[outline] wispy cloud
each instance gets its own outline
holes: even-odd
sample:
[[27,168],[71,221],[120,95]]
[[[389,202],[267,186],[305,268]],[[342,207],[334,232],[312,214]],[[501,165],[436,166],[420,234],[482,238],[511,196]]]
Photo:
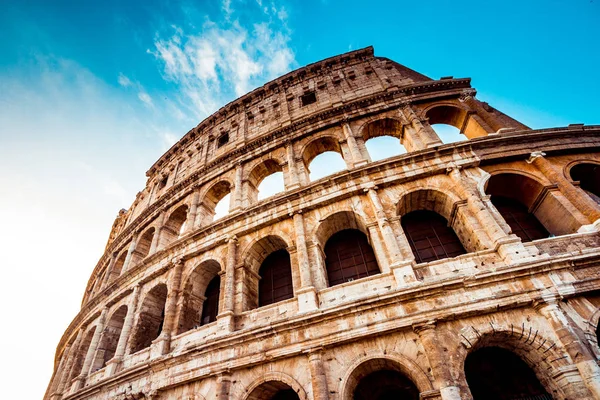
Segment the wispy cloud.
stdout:
[[232,99],[242,95],[272,79],[287,72],[296,64],[294,53],[290,46],[290,32],[286,25],[287,13],[283,7],[278,7],[273,3],[266,5],[258,1],[260,9],[254,22],[247,27],[238,20],[229,20],[236,12],[231,0],[226,0],[221,3],[225,19],[221,22],[215,22],[207,18],[199,32],[187,32],[179,27],[173,27],[174,31],[169,38],[157,36],[154,44],[155,48],[147,51],[154,55],[161,65],[164,79],[177,84],[181,93],[179,104],[201,120]]

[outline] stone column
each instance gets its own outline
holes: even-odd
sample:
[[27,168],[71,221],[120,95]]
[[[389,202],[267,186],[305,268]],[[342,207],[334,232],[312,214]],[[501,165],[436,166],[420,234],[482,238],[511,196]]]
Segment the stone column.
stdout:
[[186,225],[185,232],[186,234],[196,229],[196,220],[199,198],[199,191],[195,188],[191,196],[191,201],[190,205],[186,219]]
[[556,184],[561,192],[587,219],[590,224],[600,219],[600,208],[595,201],[573,185],[564,175],[561,171],[557,171],[550,161],[545,158],[545,153],[538,151],[532,153],[527,162],[535,166],[551,183]]
[[228,371],[220,374],[217,378],[217,400],[230,400],[229,394],[231,385],[231,375]]
[[460,391],[453,379],[447,364],[447,357],[442,350],[440,342],[437,336],[435,322],[431,321],[420,325],[413,325],[413,329],[418,335],[430,364],[437,388],[439,389],[442,400],[461,400]]
[[348,123],[344,122],[342,125],[344,136],[347,142],[350,152],[352,159],[352,163],[353,167],[359,167],[368,163],[368,161],[363,157],[357,144],[356,139],[353,134],[351,128]]
[[161,212],[157,219],[156,227],[155,231],[149,251],[149,255],[151,255],[155,253],[158,249],[160,242],[160,237],[163,226],[165,215],[165,211]]
[[52,400],[59,399],[62,395],[69,380],[76,357],[78,349],[80,345],[83,335],[83,329],[80,329],[77,335],[75,340],[72,345],[68,357],[68,359],[65,365],[64,370],[62,374],[59,382],[55,391],[55,396],[52,397]]
[[90,373],[90,372],[102,334],[103,334],[106,317],[108,310],[106,306],[102,311],[99,318],[89,347],[82,367],[81,374],[78,376],[74,385],[74,391],[79,390],[83,385],[86,378]]
[[136,232],[132,237],[130,245],[128,249],[126,257],[123,265],[121,274],[125,273],[128,270],[130,266],[131,259],[136,247],[138,239],[139,239],[139,232]]
[[128,306],[127,314],[125,318],[114,356],[112,359],[107,362],[107,376],[114,375],[118,370],[121,364],[122,359],[125,354],[131,331],[136,311],[139,294],[141,288],[140,285],[136,285],[131,296]]
[[225,272],[223,302],[223,306],[222,310],[217,317],[217,321],[219,326],[229,332],[234,331],[234,311],[235,289],[235,271],[237,256],[237,250],[238,240],[235,235],[228,239],[227,258]]
[[304,220],[301,211],[294,213],[293,218],[295,231],[298,262],[298,266],[300,270],[300,278],[301,288],[296,291],[298,298],[299,311],[302,312],[310,311],[318,308],[318,302],[316,290],[313,285],[312,277],[309,260],[304,224]]
[[286,144],[286,152],[288,168],[288,174],[289,174],[288,178],[289,184],[286,190],[294,189],[300,186],[300,179],[299,179],[295,156],[292,142],[291,141]]
[[412,258],[405,260],[404,259],[393,230],[386,215],[382,204],[377,192],[377,187],[365,189],[367,193],[376,217],[377,223],[384,239],[384,244],[390,257],[391,264],[390,269],[394,272],[398,285],[406,285],[417,281],[415,274],[412,268]]
[[429,124],[424,124],[409,104],[399,110],[401,118],[407,123],[403,123],[404,133],[404,144],[408,152],[442,145],[443,143],[437,134]]
[[235,172],[235,181],[230,203],[229,212],[232,213],[242,210],[243,183],[242,181],[243,173],[243,166],[240,162],[236,167]]
[[329,400],[329,394],[326,375],[324,366],[322,358],[322,350],[315,350],[317,351],[312,351],[308,354],[309,362],[309,366],[313,391],[313,400]]
[[571,358],[580,374],[583,381],[595,398],[600,399],[600,368],[591,352],[581,340],[576,333],[573,327],[575,324],[570,318],[560,307],[556,297],[545,298],[545,302],[536,305],[537,310],[544,316],[551,326],[559,340]]
[[169,278],[170,284],[165,305],[165,314],[162,331],[157,341],[160,350],[160,354],[167,354],[170,350],[170,345],[171,337],[176,334],[176,329],[175,318],[177,311],[177,301],[179,296],[181,283],[182,272],[184,264],[182,258],[177,258],[172,261],[173,267]]

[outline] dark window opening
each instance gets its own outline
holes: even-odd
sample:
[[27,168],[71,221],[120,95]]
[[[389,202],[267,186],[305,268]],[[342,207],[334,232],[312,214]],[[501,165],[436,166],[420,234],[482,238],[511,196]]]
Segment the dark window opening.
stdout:
[[513,233],[521,238],[523,242],[531,241],[548,237],[549,233],[536,217],[528,211],[527,207],[516,200],[500,196],[492,196],[491,201],[510,227]]
[[299,397],[296,392],[292,389],[286,389],[278,391],[272,398],[271,396],[271,400],[299,400]]
[[573,181],[579,181],[581,189],[587,192],[593,200],[600,204],[600,165],[590,164],[579,164],[570,169],[570,174]]
[[223,146],[229,142],[229,135],[228,133],[224,133],[218,138],[217,143],[217,147],[219,148]]
[[402,374],[396,371],[390,370],[381,370],[372,373],[361,379],[354,392],[353,400],[395,400],[399,399],[408,400],[419,400],[419,391],[412,381]]
[[315,103],[317,101],[316,98],[316,94],[313,90],[313,92],[304,93],[306,94],[302,95],[301,98],[302,106],[307,106],[307,105]]
[[325,246],[325,260],[329,284],[329,286],[333,286],[365,277],[375,275],[380,273],[376,258],[365,234],[358,230],[352,229],[347,229],[336,233],[330,237]]
[[469,354],[465,362],[465,373],[467,382],[474,400],[552,400],[552,398],[546,391],[537,378],[534,372],[525,362],[512,352],[498,347],[486,347]]
[[409,213],[403,216],[401,220],[402,226],[418,264],[441,259],[454,257],[467,253],[453,229],[447,225],[447,219],[434,212],[426,210],[417,210]]
[[163,176],[159,183],[159,189],[162,189],[167,185],[168,181],[168,175],[164,175],[166,176]]
[[284,249],[280,249],[270,254],[263,262],[259,270],[260,277],[258,299],[259,307],[275,303],[281,301],[293,298],[293,290],[291,266],[289,253]]
[[220,277],[218,276],[211,280],[207,287],[205,294],[205,299],[203,305],[201,318],[200,325],[205,325],[214,322],[217,318],[219,301],[220,287]]

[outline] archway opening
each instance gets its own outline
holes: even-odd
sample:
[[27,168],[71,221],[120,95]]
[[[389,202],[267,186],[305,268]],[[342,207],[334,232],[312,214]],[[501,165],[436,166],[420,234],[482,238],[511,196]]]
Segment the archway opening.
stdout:
[[487,183],[485,193],[491,196],[491,201],[513,232],[524,241],[534,240],[548,237],[551,234],[557,235],[572,232],[579,225],[569,210],[565,209],[564,204],[551,193],[545,193],[544,187],[537,181],[524,175],[509,173],[501,173],[492,176]]
[[328,278],[329,286],[333,286],[365,277],[379,274],[380,270],[375,255],[366,235],[358,229],[343,229],[330,237],[327,241],[324,248],[326,269]]
[[416,210],[402,216],[401,221],[402,226],[416,259],[417,263],[423,263],[441,259],[455,257],[467,253],[467,252],[453,229],[449,226],[447,220],[436,212],[425,210]]
[[314,181],[346,169],[346,165],[340,153],[332,151],[326,151],[316,156],[311,162],[307,168],[310,181]]
[[75,359],[75,361],[69,377],[71,379],[77,377],[82,371],[83,365],[89,349],[91,342],[96,330],[96,326],[95,326],[89,330],[79,345]]
[[185,229],[186,219],[187,219],[188,207],[187,205],[181,205],[174,211],[170,215],[168,219],[164,225],[161,231],[161,238],[162,246],[164,247],[176,240],[182,235]]
[[372,161],[376,161],[387,158],[406,153],[407,151],[402,142],[403,134],[402,124],[396,120],[388,118],[374,121],[367,124],[362,131],[362,136],[369,155]]
[[92,369],[94,371],[103,368],[109,360],[113,358],[115,354],[127,312],[127,306],[123,305],[113,313],[105,327],[102,336],[102,340],[98,349],[96,357]]
[[367,150],[372,161],[376,161],[407,153],[406,149],[396,137],[385,135],[368,139],[365,143]]
[[369,374],[360,380],[353,394],[353,400],[419,400],[419,391],[413,382],[403,374],[394,370],[383,369]]
[[303,158],[305,167],[309,174],[310,181],[313,181],[338,172],[347,168],[346,164],[343,158],[341,147],[337,139],[332,137],[324,137],[313,141],[304,149]]
[[436,133],[440,139],[444,144],[454,143],[464,141],[469,139],[465,135],[461,133],[459,129],[451,125],[445,124],[433,124],[431,126]]
[[264,178],[257,188],[258,192],[258,200],[261,200],[267,198],[284,191],[284,181],[283,172],[276,172]]
[[220,279],[218,274],[221,269],[220,264],[214,260],[207,260],[195,267],[186,281],[182,295],[183,299],[178,326],[178,333],[182,333],[206,324],[216,321],[216,316],[218,312],[220,289]]
[[570,174],[573,181],[579,181],[581,189],[582,189],[594,200],[600,205],[600,164],[583,163],[573,166],[570,171]]
[[295,390],[288,385],[283,382],[279,381],[269,381],[262,384],[256,388],[251,392],[247,398],[247,400],[300,400],[300,398]]
[[218,313],[220,290],[220,277],[216,276],[210,281],[208,285],[205,293],[205,297],[202,308],[202,313],[200,321],[200,326],[205,325],[216,321]]
[[492,196],[491,199],[493,205],[494,205],[510,227],[513,233],[520,237],[523,242],[531,241],[548,237],[549,233],[534,215],[530,213],[526,206],[521,203],[517,200],[501,196]]
[[[434,125],[444,125],[454,127],[462,137],[460,140],[470,139],[485,136],[489,133],[485,130],[483,120],[476,114],[468,112],[461,108],[449,105],[439,105],[428,110],[426,115],[431,125],[438,134],[444,143],[451,143],[444,140],[443,136],[449,133],[448,128],[442,128],[438,133],[439,128]],[[447,140],[452,140],[452,138],[457,138],[456,131],[453,130],[451,134],[446,136]]]
[[212,186],[205,196],[200,206],[201,220],[201,226],[207,225],[218,219],[222,218],[229,213],[231,194],[231,185],[226,181],[221,181]]
[[160,335],[163,326],[165,313],[165,306],[167,295],[167,286],[164,284],[159,284],[149,291],[142,304],[140,311],[138,323],[132,346],[131,353],[135,353],[150,346],[155,339]]
[[251,204],[252,203],[267,198],[284,191],[284,179],[282,167],[280,166],[278,162],[272,159],[268,159],[254,167],[248,178],[248,191],[247,195]]
[[153,227],[146,230],[141,236],[138,240],[131,262],[132,266],[136,264],[145,258],[149,253],[154,236],[155,232],[155,228]]
[[261,307],[292,298],[294,297],[293,288],[291,266],[290,256],[287,250],[281,249],[270,253],[263,262],[259,270],[260,277],[258,295],[258,306]]
[[123,250],[113,265],[112,269],[111,269],[109,278],[108,282],[111,282],[118,278],[121,274],[126,258],[127,254],[127,250]]
[[552,398],[544,388],[531,368],[519,357],[511,351],[498,347],[485,347],[474,351],[468,355],[465,361],[465,376],[474,400],[521,400],[525,399],[546,400],[552,400]]

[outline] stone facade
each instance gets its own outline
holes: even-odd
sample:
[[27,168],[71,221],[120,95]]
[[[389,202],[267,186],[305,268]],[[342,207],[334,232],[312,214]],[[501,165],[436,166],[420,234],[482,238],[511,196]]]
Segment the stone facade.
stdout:
[[[482,362],[492,376],[496,367],[493,350],[517,356],[547,394],[529,393],[537,399],[600,399],[600,375],[597,327],[600,314],[600,205],[598,201],[600,126],[571,125],[563,128],[532,130],[476,98],[469,79],[443,78],[435,81],[383,57],[375,57],[370,47],[314,63],[279,78],[230,103],[190,131],[149,169],[147,185],[129,209],[119,212],[104,253],[91,276],[80,310],[57,346],[54,374],[44,399],[339,399],[378,398],[361,394],[365,386],[393,388],[386,394],[415,392],[420,399],[472,399],[476,381],[468,370],[478,354],[490,354]],[[375,272],[332,285],[331,238],[342,231],[366,238],[365,248],[374,254]],[[263,267],[271,253],[288,254],[292,292],[287,299],[261,306]],[[461,255],[443,256],[444,243],[427,253],[419,247],[408,222],[433,214],[454,237]],[[309,162],[326,150],[340,153],[348,169],[312,182],[309,178]],[[524,227],[518,235],[498,197],[523,205],[525,215],[541,223],[545,237],[527,239],[535,229]],[[373,163],[365,141],[383,135],[396,137],[408,152]],[[258,201],[258,184],[273,172],[283,172],[285,191]],[[459,128],[468,140],[444,145],[431,125],[442,122]],[[230,192],[230,214],[214,221],[215,205]],[[210,317],[209,303],[213,305],[216,318]]]

